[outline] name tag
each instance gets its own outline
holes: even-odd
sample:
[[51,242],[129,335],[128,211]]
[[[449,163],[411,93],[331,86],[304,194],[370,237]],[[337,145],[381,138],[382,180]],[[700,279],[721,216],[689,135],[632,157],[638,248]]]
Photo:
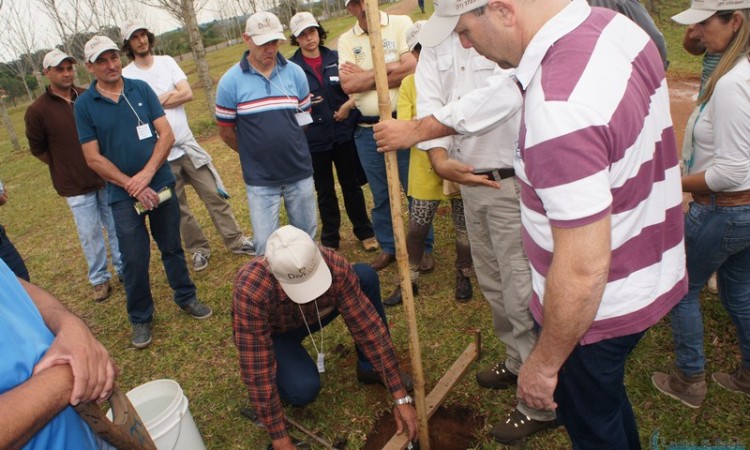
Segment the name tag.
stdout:
[[144,140],[149,138],[152,137],[152,133],[150,128],[148,124],[144,124],[136,127],[137,132],[139,139],[140,140]]
[[329,78],[331,83],[339,83],[339,80],[340,82],[339,76],[330,76]]
[[313,120],[309,111],[303,111],[303,112],[299,112],[295,114],[295,117],[299,126],[304,126],[310,124]]

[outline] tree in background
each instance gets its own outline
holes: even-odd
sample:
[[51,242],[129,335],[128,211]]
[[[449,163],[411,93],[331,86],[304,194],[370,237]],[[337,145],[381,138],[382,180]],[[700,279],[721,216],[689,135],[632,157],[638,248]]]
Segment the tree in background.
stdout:
[[200,83],[206,92],[207,106],[211,115],[214,115],[215,101],[215,95],[213,85],[213,81],[210,75],[205,49],[198,24],[197,15],[197,11],[204,7],[208,0],[137,0],[141,3],[145,5],[165,10],[181,23],[182,23],[187,33],[195,63]]

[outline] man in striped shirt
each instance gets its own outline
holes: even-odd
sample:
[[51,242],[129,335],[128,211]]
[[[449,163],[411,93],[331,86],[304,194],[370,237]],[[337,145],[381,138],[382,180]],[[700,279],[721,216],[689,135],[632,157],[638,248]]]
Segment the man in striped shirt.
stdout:
[[533,294],[530,308],[541,329],[538,341],[518,374],[518,401],[535,408],[555,409],[576,448],[640,449],[636,422],[623,383],[625,360],[647,329],[661,319],[686,292],[680,178],[663,64],[655,45],[637,25],[607,9],[592,8],[583,0],[441,0],[419,38],[424,46],[439,43],[455,28],[465,46],[471,47],[503,67],[516,67],[515,77],[525,99],[515,169],[521,188],[524,245],[532,267]]
[[278,228],[282,198],[289,219],[289,223],[315,237],[317,225],[317,215],[312,162],[306,138],[302,127],[313,121],[310,115],[310,94],[306,76],[300,67],[284,58],[278,51],[280,41],[286,40],[279,20],[273,13],[262,11],[248,17],[243,38],[248,48],[239,62],[230,68],[222,77],[217,87],[216,116],[221,139],[239,155],[248,201],[256,254],[262,256],[269,235]]

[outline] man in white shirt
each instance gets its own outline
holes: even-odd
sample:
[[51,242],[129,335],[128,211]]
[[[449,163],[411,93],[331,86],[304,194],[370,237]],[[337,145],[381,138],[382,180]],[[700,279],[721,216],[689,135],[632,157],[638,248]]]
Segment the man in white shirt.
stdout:
[[201,271],[207,267],[210,254],[209,242],[189,208],[184,188],[186,182],[192,185],[199,197],[203,201],[216,228],[228,249],[235,254],[255,255],[255,249],[251,240],[243,234],[227,201],[228,195],[208,153],[196,141],[189,127],[183,104],[193,99],[192,90],[183,71],[170,56],[153,56],[155,36],[142,21],[135,19],[122,26],[122,49],[132,61],[123,71],[123,76],[144,81],[156,92],[175,135],[175,142],[168,157],[169,164],[176,181],[175,190],[180,208],[180,232],[186,249],[192,256],[192,266],[195,271]]

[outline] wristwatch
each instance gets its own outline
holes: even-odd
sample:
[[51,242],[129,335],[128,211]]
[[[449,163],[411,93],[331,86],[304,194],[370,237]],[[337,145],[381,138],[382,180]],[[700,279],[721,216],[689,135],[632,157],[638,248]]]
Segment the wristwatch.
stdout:
[[406,395],[406,396],[395,400],[394,402],[396,406],[398,406],[406,404],[413,404],[413,400],[411,396],[410,395]]

